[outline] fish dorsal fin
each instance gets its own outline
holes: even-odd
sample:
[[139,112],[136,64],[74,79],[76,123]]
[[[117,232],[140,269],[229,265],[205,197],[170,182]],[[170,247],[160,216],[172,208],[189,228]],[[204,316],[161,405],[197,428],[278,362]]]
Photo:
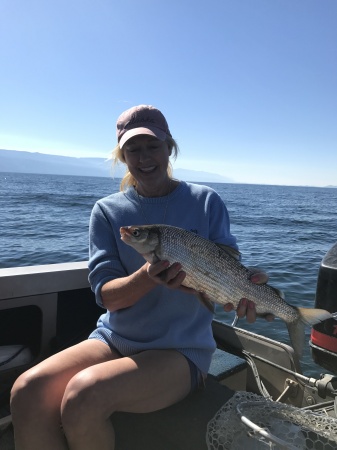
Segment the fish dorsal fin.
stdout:
[[235,249],[231,247],[224,244],[216,243],[216,245],[231,256],[238,261],[240,261],[241,257],[241,253]]
[[285,300],[285,296],[284,292],[272,286],[268,285],[274,292],[284,300]]

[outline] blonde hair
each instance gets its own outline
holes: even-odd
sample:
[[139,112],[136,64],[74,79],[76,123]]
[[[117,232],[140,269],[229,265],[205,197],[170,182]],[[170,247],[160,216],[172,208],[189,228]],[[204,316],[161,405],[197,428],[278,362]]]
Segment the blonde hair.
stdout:
[[[126,173],[123,178],[120,185],[120,191],[124,191],[131,186],[137,186],[137,182],[135,178],[131,174],[127,168]],[[112,152],[112,157],[113,167],[117,165],[120,161],[125,165],[125,160],[123,151],[118,144],[117,145]],[[177,143],[171,136],[167,136],[165,140],[168,146],[170,152],[174,159],[178,158],[177,157],[179,152],[179,148]],[[167,171],[169,177],[172,178],[173,170],[172,166],[169,160]]]

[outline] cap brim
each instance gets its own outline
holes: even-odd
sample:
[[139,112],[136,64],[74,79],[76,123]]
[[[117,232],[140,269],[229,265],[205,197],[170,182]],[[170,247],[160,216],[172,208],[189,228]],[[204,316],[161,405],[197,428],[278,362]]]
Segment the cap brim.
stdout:
[[154,127],[146,127],[148,128],[138,127],[140,128],[135,128],[131,129],[124,133],[119,142],[119,145],[121,149],[125,143],[131,138],[138,135],[149,135],[153,136],[162,141],[164,141],[165,140],[167,136],[166,132],[163,131],[158,128]]

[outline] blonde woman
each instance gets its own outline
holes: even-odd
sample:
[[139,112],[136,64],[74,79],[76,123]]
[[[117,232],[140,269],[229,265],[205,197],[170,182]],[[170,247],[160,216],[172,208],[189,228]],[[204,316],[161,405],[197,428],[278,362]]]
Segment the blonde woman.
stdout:
[[[172,179],[169,158],[177,155],[178,148],[171,135],[166,119],[158,109],[142,104],[126,111],[117,120],[117,146],[113,156],[127,165],[127,173],[122,182],[122,190],[98,201],[93,208],[90,225],[90,237],[89,279],[98,304],[105,310],[88,339],[49,358],[20,376],[13,387],[11,404],[17,450],[112,450],[114,446],[114,432],[110,419],[111,414],[116,411],[143,413],[162,409],[179,401],[201,386],[208,371],[215,345],[211,329],[212,313],[195,298],[195,292],[182,286],[185,275],[178,261],[170,267],[167,261],[149,264],[135,251],[121,241],[119,230],[122,225],[163,223],[191,230],[210,240],[237,248],[235,239],[231,234],[227,209],[219,195],[211,188]],[[240,317],[247,315],[247,321],[255,321],[255,309],[253,303],[243,298],[237,312]],[[255,277],[255,282],[265,282],[265,274]],[[225,310],[231,310],[233,306],[227,305]]]

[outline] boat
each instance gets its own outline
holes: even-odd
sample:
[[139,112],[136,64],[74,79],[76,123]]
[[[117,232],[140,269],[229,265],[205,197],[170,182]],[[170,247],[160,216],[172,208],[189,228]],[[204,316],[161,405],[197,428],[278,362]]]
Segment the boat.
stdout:
[[[329,319],[324,323],[312,328],[310,345],[313,359],[327,371],[318,378],[304,376],[301,371],[300,362],[289,345],[217,320],[213,320],[213,331],[217,346],[206,382],[206,388],[198,391],[177,404],[163,410],[147,414],[115,413],[111,417],[116,433],[116,450],[123,450],[202,450],[248,448],[309,448],[332,449],[337,447],[337,320]],[[87,261],[70,263],[0,269],[0,449],[5,450],[14,450],[14,442],[9,405],[10,388],[18,375],[45,358],[86,338],[95,325],[102,309],[97,306],[88,282]],[[316,304],[332,312],[337,309],[337,242],[325,255],[318,270]],[[78,320],[74,323],[71,319],[75,313]]]

